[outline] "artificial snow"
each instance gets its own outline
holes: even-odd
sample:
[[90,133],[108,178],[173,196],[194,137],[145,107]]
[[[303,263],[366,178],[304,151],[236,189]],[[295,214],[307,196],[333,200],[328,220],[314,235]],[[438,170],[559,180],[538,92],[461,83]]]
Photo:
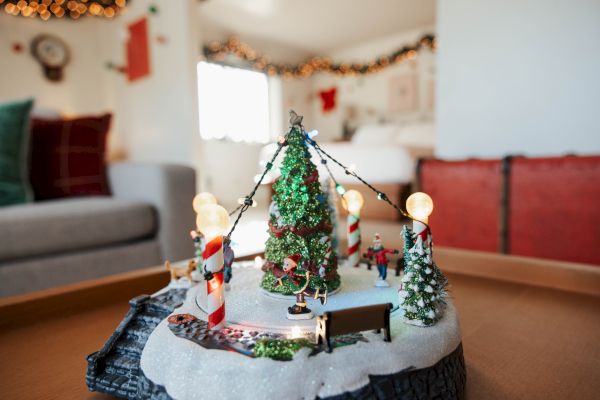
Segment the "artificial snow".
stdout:
[[[292,361],[285,362],[262,358],[252,358],[233,352],[207,349],[190,341],[176,337],[169,329],[166,320],[161,322],[150,336],[141,356],[141,367],[145,375],[155,383],[163,386],[174,399],[232,399],[247,398],[300,399],[332,396],[357,389],[367,384],[369,375],[382,375],[391,374],[409,367],[424,368],[432,365],[456,349],[461,341],[457,316],[451,300],[447,299],[447,306],[443,318],[431,327],[421,327],[405,324],[400,309],[392,314],[391,323],[392,343],[384,342],[381,334],[363,332],[368,341],[337,348],[330,354],[323,352],[309,358],[309,349],[300,350]],[[226,319],[246,327],[268,327],[272,331],[291,330],[291,326],[300,325],[304,332],[315,329],[315,320],[303,321],[290,321],[285,318],[286,307],[293,304],[293,299],[278,299],[264,295],[259,288],[262,271],[252,268],[235,268],[231,291],[226,294]],[[387,277],[392,288],[374,288],[371,283],[375,272],[362,268],[341,268],[342,288],[338,294],[331,296],[327,306],[318,305],[314,301],[308,304],[316,314],[329,310],[386,302],[398,305],[399,299],[397,291],[400,283],[400,277]],[[189,313],[206,320],[206,315],[197,304],[202,302],[205,283],[190,288],[185,303],[173,313]],[[405,321],[414,325],[417,321]]]

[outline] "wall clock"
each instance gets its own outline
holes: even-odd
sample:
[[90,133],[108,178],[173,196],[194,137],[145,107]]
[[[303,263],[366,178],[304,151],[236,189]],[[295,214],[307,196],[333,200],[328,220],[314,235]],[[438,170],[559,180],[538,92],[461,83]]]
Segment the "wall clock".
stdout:
[[35,59],[42,65],[46,78],[52,81],[61,81],[63,77],[63,69],[68,63],[70,59],[70,52],[66,43],[55,35],[42,34],[35,37],[31,43],[31,52]]

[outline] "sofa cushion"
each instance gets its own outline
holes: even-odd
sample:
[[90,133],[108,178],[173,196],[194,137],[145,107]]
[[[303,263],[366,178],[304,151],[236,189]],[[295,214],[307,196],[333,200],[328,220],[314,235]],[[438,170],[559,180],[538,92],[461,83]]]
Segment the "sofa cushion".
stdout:
[[31,99],[23,102],[0,104],[0,206],[23,203],[31,200],[32,196],[28,180],[27,154],[29,139],[29,124],[30,112],[33,103]]
[[111,117],[110,113],[97,117],[85,117],[73,119],[44,120],[34,118],[32,122],[31,137],[31,182],[36,200],[54,199],[66,197],[110,195],[107,175],[105,157],[107,142],[107,138]]
[[0,260],[23,258],[99,247],[153,236],[156,232],[157,227],[155,211],[151,205],[140,202],[122,200],[109,197],[83,197],[17,205],[0,209]]

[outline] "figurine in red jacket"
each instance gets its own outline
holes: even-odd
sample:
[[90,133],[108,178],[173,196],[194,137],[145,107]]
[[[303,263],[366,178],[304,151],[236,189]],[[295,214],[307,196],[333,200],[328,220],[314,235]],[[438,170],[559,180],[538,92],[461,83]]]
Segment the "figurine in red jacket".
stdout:
[[363,257],[372,259],[374,256],[378,270],[379,274],[379,278],[375,285],[375,286],[380,287],[390,287],[386,280],[387,276],[388,254],[397,254],[400,252],[398,250],[394,249],[385,248],[382,243],[380,236],[377,232],[374,236],[373,245],[369,247],[367,253],[363,255]]

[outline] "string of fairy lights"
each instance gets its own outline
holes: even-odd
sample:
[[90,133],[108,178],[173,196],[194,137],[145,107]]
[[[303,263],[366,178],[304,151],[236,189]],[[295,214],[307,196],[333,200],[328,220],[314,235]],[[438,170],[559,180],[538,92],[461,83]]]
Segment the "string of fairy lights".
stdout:
[[69,18],[75,20],[85,15],[89,15],[97,17],[101,17],[110,19],[120,14],[124,9],[128,0],[0,0],[0,6],[3,5],[6,13],[16,16],[20,15],[24,17],[34,18],[38,17],[45,21],[51,18]]
[[[347,175],[351,175],[375,193],[378,200],[383,201],[398,211],[401,215],[415,222],[416,219],[403,209],[391,201],[386,193],[378,189],[361,177],[352,169],[346,166],[322,149],[318,143],[305,132],[306,142],[314,148],[321,160],[321,163],[325,165],[327,171],[331,178],[335,183],[336,190],[343,199],[345,192],[345,188],[336,181],[328,165],[328,160],[323,157],[324,156],[342,168]],[[429,235],[432,236],[429,224],[422,221],[418,221],[423,224]],[[431,249],[432,253],[433,255],[433,249]]]
[[[415,222],[415,219],[409,213],[391,201],[385,192],[378,189],[361,177],[352,169],[346,166],[321,148],[319,144],[306,132],[301,124],[297,125],[303,132],[307,143],[314,148],[321,161],[325,167],[331,180],[335,183],[336,192],[343,198],[346,191],[344,187],[336,180],[328,164],[329,159],[343,169],[347,175],[351,175],[375,193],[378,200],[383,201],[398,211],[403,216]],[[226,243],[231,242],[231,236],[235,230],[244,212],[252,206],[256,204],[253,198],[266,175],[273,167],[275,162],[283,147],[287,145],[287,134],[284,136],[280,136],[278,140],[278,146],[270,161],[266,163],[265,168],[260,178],[256,180],[255,185],[250,194],[243,198],[240,198],[240,205],[229,213],[230,217],[239,211],[232,227],[226,236]],[[431,236],[431,230],[429,224],[419,221],[426,226],[427,231]]]
[[365,63],[333,62],[329,57],[313,57],[306,61],[295,65],[271,62],[268,57],[258,52],[247,44],[240,41],[237,37],[233,36],[224,42],[213,41],[204,47],[204,55],[209,62],[225,63],[228,56],[234,56],[249,63],[249,67],[255,70],[261,71],[271,76],[279,75],[285,78],[307,78],[318,72],[331,73],[340,76],[351,76],[375,73],[391,66],[400,64],[417,56],[418,52],[424,49],[435,51],[437,44],[434,34],[426,34],[413,44],[402,47],[388,54],[377,57]]

